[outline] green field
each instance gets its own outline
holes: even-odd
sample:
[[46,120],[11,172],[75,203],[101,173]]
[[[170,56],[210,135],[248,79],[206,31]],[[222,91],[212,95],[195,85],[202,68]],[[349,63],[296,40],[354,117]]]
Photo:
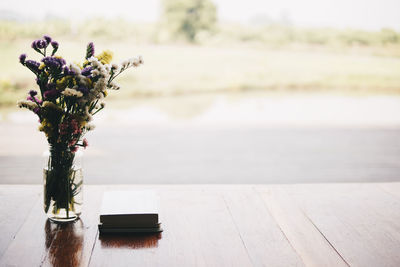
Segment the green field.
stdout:
[[[346,94],[400,94],[400,60],[398,43],[387,45],[372,43],[367,45],[353,44],[345,46],[341,45],[306,42],[295,42],[280,44],[270,42],[232,40],[228,38],[229,30],[225,30],[202,44],[187,44],[180,42],[158,42],[146,39],[140,31],[137,38],[120,38],[105,38],[103,34],[97,35],[92,33],[85,35],[81,33],[75,35],[65,34],[52,36],[60,42],[60,48],[58,54],[73,62],[81,62],[84,56],[86,44],[90,41],[95,41],[97,53],[105,49],[114,51],[115,62],[140,54],[144,57],[145,65],[136,70],[125,73],[118,81],[122,87],[120,92],[110,94],[110,99],[120,99],[200,94],[257,91],[280,92],[324,92]],[[0,68],[0,107],[12,106],[20,98],[24,96],[27,90],[35,88],[34,78],[30,72],[18,63],[18,54],[27,53],[29,58],[34,58],[35,53],[30,47],[31,39],[14,37],[0,40],[0,57],[2,61]],[[216,41],[219,37],[224,37],[223,41]],[[8,34],[3,30],[2,35]],[[152,35],[147,32],[147,37]]]

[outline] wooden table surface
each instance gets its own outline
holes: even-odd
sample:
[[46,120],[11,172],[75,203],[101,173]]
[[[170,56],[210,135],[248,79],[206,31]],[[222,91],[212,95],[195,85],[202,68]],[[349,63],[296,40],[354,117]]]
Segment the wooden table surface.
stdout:
[[[400,266],[400,183],[378,183],[372,184],[320,184],[298,185],[153,185],[85,186],[83,212],[80,220],[68,225],[56,225],[47,220],[43,211],[42,187],[34,185],[0,185],[0,266],[280,266]],[[98,214],[103,190],[135,190],[144,188],[156,190],[160,198],[160,218],[164,231],[160,234],[136,235],[115,235],[99,236],[97,226],[99,218]]]

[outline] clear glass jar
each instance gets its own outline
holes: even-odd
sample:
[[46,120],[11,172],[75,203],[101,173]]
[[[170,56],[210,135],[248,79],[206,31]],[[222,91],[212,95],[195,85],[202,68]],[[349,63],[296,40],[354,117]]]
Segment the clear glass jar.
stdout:
[[69,148],[50,147],[50,149],[43,154],[44,160],[43,176],[44,186],[44,210],[50,220],[57,222],[69,222],[78,219],[81,213],[83,201],[83,184],[82,161],[83,154],[81,151],[73,152]]

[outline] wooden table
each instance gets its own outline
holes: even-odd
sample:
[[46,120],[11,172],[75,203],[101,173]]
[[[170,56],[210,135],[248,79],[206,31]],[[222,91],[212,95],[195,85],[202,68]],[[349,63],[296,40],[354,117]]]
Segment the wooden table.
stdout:
[[[80,221],[66,225],[56,225],[46,220],[40,186],[32,185],[0,185],[0,266],[190,266],[389,266],[400,266],[400,183],[382,183],[378,184],[321,184],[299,185],[213,185],[85,186],[84,207]],[[99,236],[97,228],[99,207],[103,190],[134,190],[143,188],[157,190],[160,197],[160,217],[164,230],[161,234],[125,236]]]

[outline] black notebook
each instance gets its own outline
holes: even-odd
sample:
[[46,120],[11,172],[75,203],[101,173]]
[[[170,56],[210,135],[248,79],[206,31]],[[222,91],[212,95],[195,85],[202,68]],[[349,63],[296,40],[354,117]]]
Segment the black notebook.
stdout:
[[152,232],[161,232],[162,230],[160,226],[158,212],[157,197],[154,191],[146,190],[141,191],[108,191],[103,194],[103,199],[100,214],[100,218],[99,231],[105,233],[117,233]]

